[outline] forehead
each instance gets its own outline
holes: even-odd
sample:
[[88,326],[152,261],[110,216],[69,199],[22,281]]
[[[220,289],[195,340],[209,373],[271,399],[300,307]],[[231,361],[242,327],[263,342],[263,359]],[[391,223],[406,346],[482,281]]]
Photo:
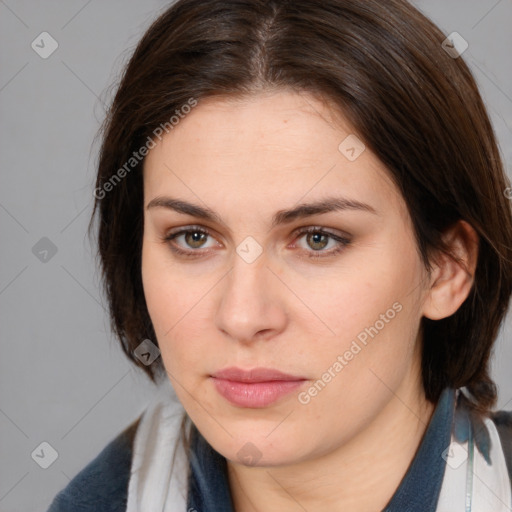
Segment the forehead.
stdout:
[[[259,210],[271,202],[293,205],[302,199],[312,200],[335,193],[370,203],[377,209],[395,208],[403,213],[404,203],[384,166],[367,147],[359,154],[362,148],[353,129],[343,117],[322,101],[309,94],[280,91],[255,95],[241,99],[209,98],[202,100],[171,129],[149,152],[144,163],[145,204],[155,196],[168,193],[222,206],[238,203],[244,210],[252,206]],[[346,156],[347,145],[355,147],[355,151],[347,153],[354,159]]]

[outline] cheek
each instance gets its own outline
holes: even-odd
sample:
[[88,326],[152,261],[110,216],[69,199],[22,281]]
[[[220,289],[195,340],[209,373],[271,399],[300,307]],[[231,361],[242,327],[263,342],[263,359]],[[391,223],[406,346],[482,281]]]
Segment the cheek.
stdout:
[[[373,288],[373,302],[365,301],[364,293],[359,296],[357,301],[338,296],[346,307],[347,314],[340,311],[337,322],[334,326],[337,336],[318,338],[314,349],[308,347],[310,366],[315,378],[298,398],[300,403],[299,410],[313,425],[305,428],[312,435],[318,435],[318,419],[336,426],[337,430],[350,437],[384,407],[410,370],[414,357],[415,336],[413,332],[416,321],[411,305],[404,300],[394,301],[396,294]],[[332,435],[332,430],[326,426],[325,435]]]
[[[340,340],[350,341],[366,329],[378,322],[377,327],[379,331],[386,329],[398,316],[396,309],[402,309],[408,299],[407,295],[410,291],[410,286],[405,283],[413,278],[412,274],[403,279],[404,275],[401,265],[389,258],[380,257],[377,261],[367,258],[364,266],[350,266],[350,272],[340,272],[338,276],[329,275],[322,281],[316,281],[316,287],[309,281],[303,281],[305,303],[316,315],[322,322],[315,322],[322,328],[326,341],[334,336]],[[385,315],[383,319],[379,319],[381,315]],[[360,337],[364,342],[364,334]],[[399,305],[393,306],[397,301]]]
[[[375,257],[365,259],[364,265],[353,266],[350,272],[334,280],[326,281],[321,293],[309,286],[309,304],[323,321],[322,330],[325,335],[316,337],[315,349],[312,353],[312,363],[316,360],[315,368],[320,377],[330,370],[337,375],[336,382],[345,389],[365,388],[378,386],[379,377],[391,384],[406,372],[413,357],[420,315],[418,301],[421,290],[414,284],[419,282],[421,267],[415,258],[414,251],[397,251],[383,247],[383,251],[375,251]],[[314,339],[311,327],[304,323],[302,328],[310,331],[309,338]],[[329,380],[329,375],[325,375],[325,380]],[[331,389],[337,388],[336,383]]]
[[201,342],[204,338],[200,331],[201,322],[197,319],[204,316],[205,295],[211,287],[210,279],[192,279],[179,270],[178,266],[171,266],[171,261],[166,251],[145,241],[143,245],[142,258],[142,279],[146,303],[160,349],[165,368],[174,375],[182,374],[186,368],[196,367],[195,362],[201,355]]

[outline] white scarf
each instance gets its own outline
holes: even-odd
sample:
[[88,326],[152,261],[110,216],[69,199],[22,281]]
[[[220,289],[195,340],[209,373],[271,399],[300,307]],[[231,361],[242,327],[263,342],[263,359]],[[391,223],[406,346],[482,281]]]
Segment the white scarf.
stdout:
[[[185,410],[177,398],[168,378],[159,388],[155,398],[144,411],[135,436],[128,492],[127,512],[187,512],[187,481],[188,463],[184,448],[179,438],[181,422],[185,414]],[[447,463],[436,512],[512,512],[512,496],[505,458],[497,430],[492,420],[485,418],[484,424],[488,431],[491,444],[490,458],[493,465],[488,464],[471,439],[463,443],[456,441],[453,433],[448,451],[444,453]],[[175,448],[178,448],[174,466],[171,465]]]
[[474,438],[463,443],[457,442],[452,434],[450,447],[446,457],[447,462],[436,512],[512,512],[512,497],[510,480],[508,474],[505,457],[498,432],[494,423],[490,418],[484,418],[484,424],[488,431],[491,447],[489,455],[493,465],[488,464],[484,457],[475,445]]
[[[144,412],[137,429],[133,446],[131,472],[128,489],[127,512],[185,512],[187,508],[187,482],[186,478],[188,463],[183,446],[179,441],[181,422],[185,414],[185,410],[177,398],[168,378],[159,387],[155,397]],[[172,463],[174,451],[178,449],[173,468]]]

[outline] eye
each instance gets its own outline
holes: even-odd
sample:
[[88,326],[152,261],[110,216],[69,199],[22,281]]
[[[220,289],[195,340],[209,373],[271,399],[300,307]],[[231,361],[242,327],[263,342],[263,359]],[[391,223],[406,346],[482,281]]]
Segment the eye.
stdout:
[[[332,233],[320,227],[313,226],[301,229],[295,232],[296,240],[305,239],[307,246],[302,248],[308,258],[315,258],[328,257],[337,254],[346,248],[352,241],[347,237]],[[206,243],[211,234],[206,230],[199,226],[192,226],[185,229],[180,229],[174,232],[171,232],[162,238],[163,242],[167,243],[173,252],[179,255],[190,258],[199,257],[206,252],[199,249],[208,249],[216,245],[208,247]],[[333,246],[328,250],[323,250],[328,246],[331,241]],[[182,238],[182,243],[176,243]]]
[[[199,251],[196,249],[208,248],[205,243],[210,234],[208,231],[198,226],[191,226],[191,227],[167,234],[163,239],[164,242],[168,243],[172,251],[180,255],[191,257],[199,256]],[[181,238],[183,238],[183,244],[177,245],[175,241]],[[193,250],[186,250],[187,247]],[[198,253],[197,255],[193,253]]]
[[[307,254],[306,257],[313,258],[329,257],[339,253],[345,249],[351,242],[351,240],[344,236],[334,234],[319,227],[314,226],[299,230],[296,234],[299,235],[299,239],[304,238],[307,245],[306,250]],[[333,242],[329,250],[324,250],[329,244],[329,242]],[[314,250],[312,251],[308,250],[308,247]]]

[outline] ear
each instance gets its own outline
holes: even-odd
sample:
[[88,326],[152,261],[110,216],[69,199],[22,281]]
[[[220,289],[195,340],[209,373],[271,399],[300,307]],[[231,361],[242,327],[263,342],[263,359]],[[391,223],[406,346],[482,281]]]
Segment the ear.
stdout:
[[429,319],[436,320],[448,317],[455,313],[466,299],[472,286],[478,257],[479,239],[478,234],[467,221],[460,220],[443,234],[443,238],[450,248],[458,262],[442,253],[438,255],[431,277],[431,284],[423,308],[423,315]]

